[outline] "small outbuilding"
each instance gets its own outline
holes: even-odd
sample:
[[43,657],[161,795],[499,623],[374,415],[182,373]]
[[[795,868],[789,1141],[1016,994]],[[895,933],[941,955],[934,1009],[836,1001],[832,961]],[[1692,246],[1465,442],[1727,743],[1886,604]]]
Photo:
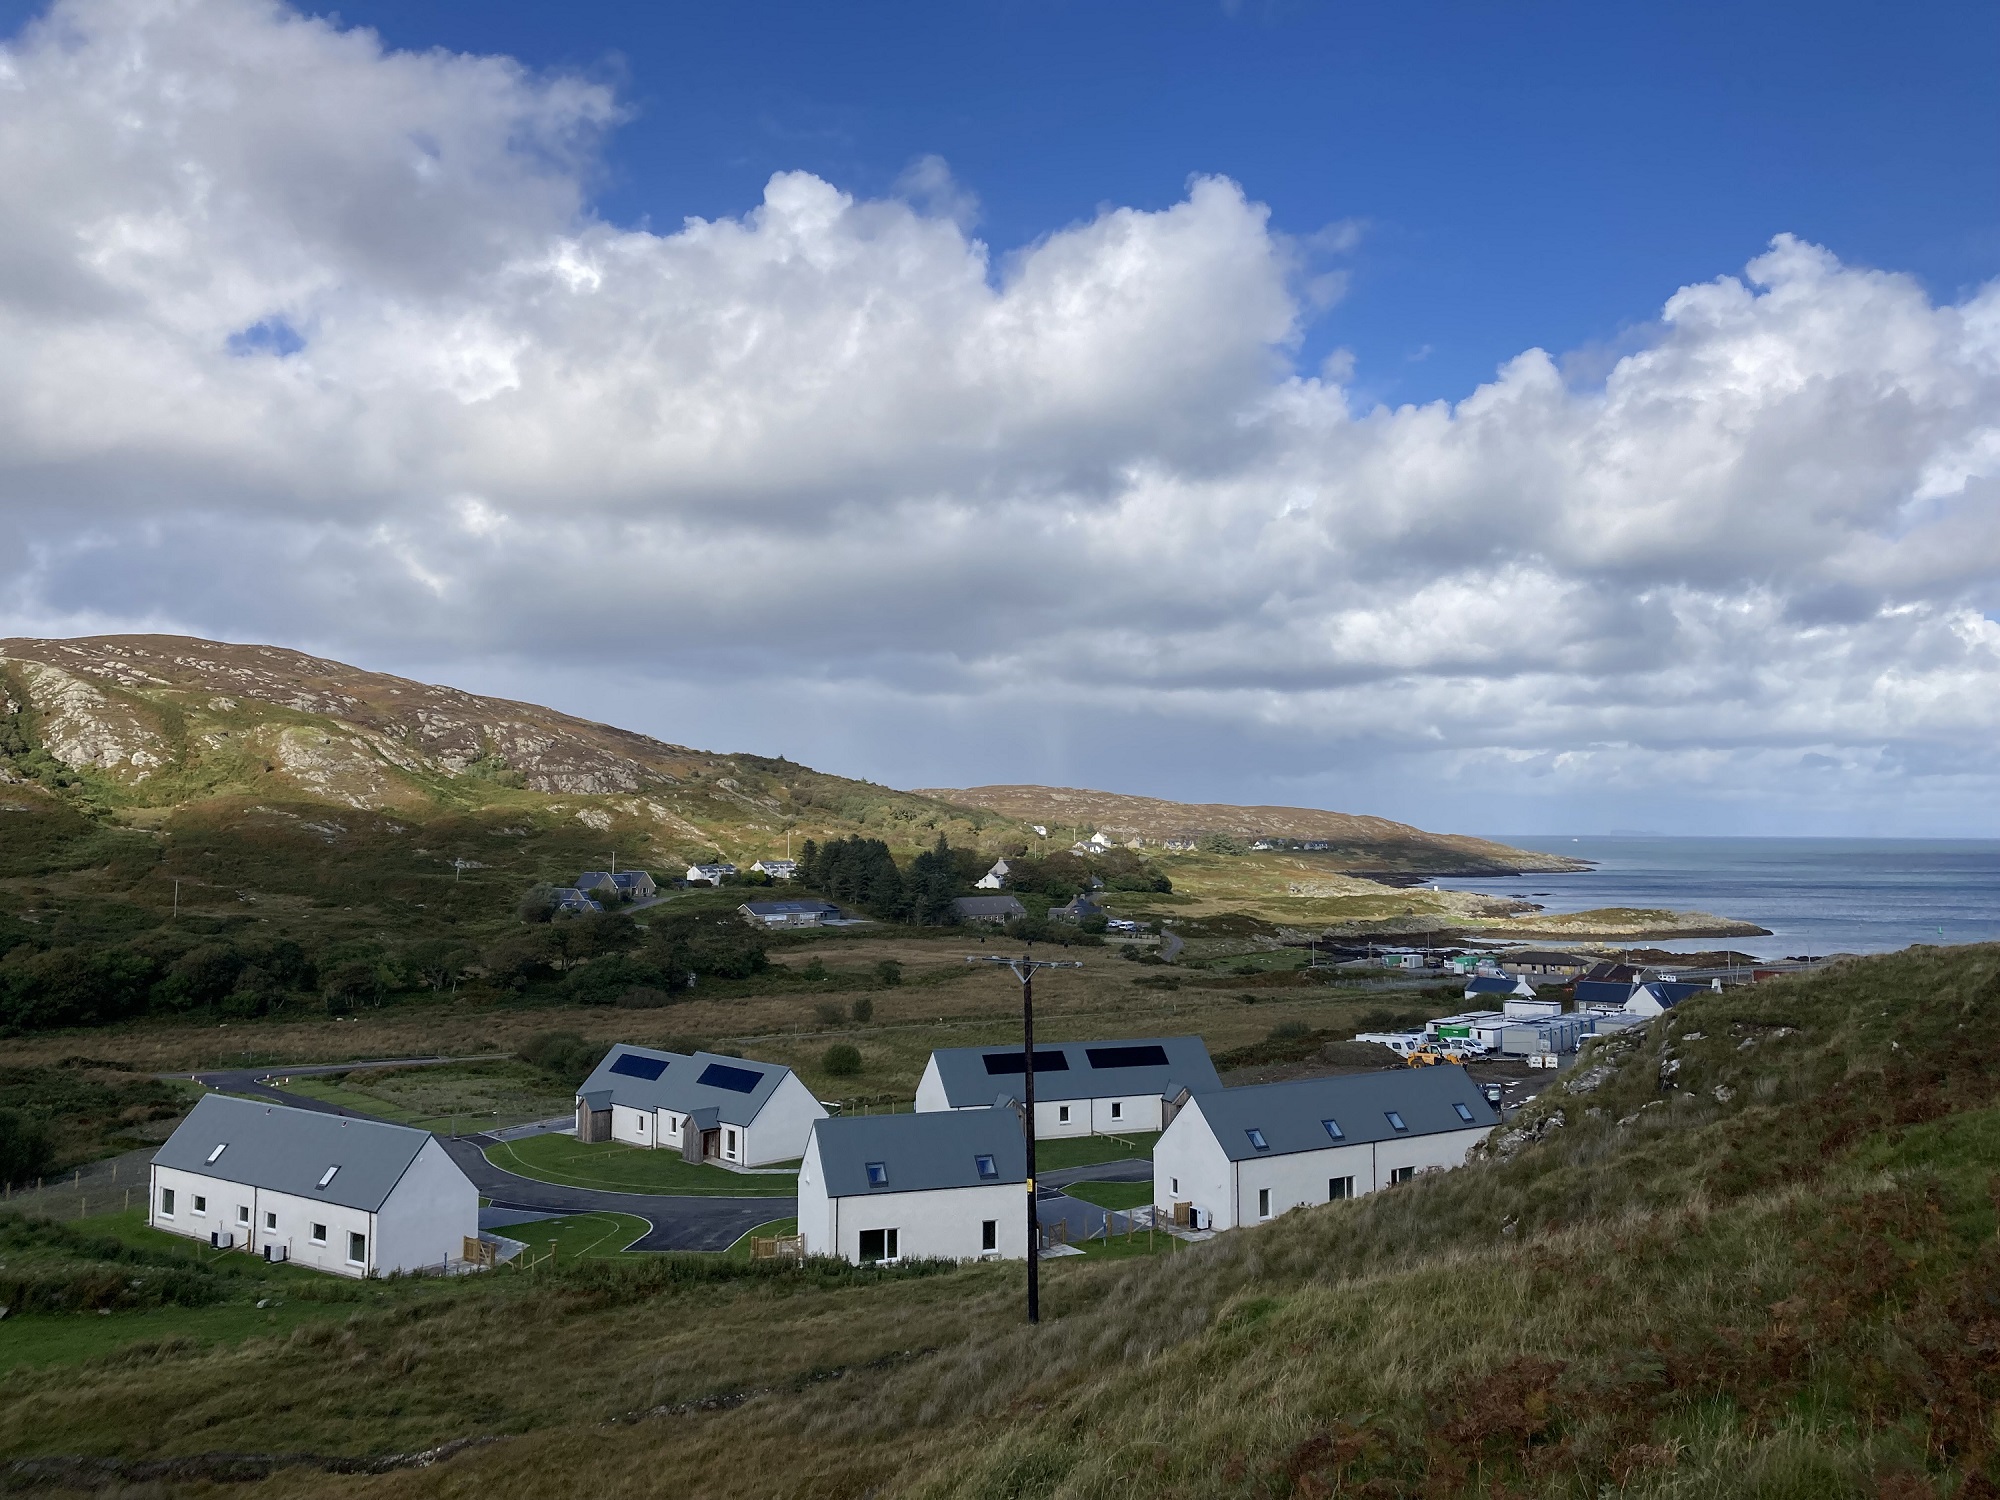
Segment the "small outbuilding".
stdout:
[[862,1263],[923,1259],[1025,1259],[1027,1253],[1025,1144],[1019,1118],[1010,1110],[990,1109],[953,1114],[898,1114],[821,1119],[814,1125],[798,1178],[798,1225],[807,1253]]
[[156,1153],[150,1171],[148,1222],[154,1229],[351,1278],[448,1268],[464,1263],[466,1242],[478,1239],[478,1191],[432,1133],[407,1127],[214,1094],[205,1095]]
[[576,1093],[577,1139],[586,1142],[616,1141],[640,1147],[678,1150],[688,1162],[750,1167],[798,1159],[814,1122],[828,1113],[788,1067],[702,1052],[683,1055],[620,1043],[614,1046]]
[[1155,1203],[1161,1214],[1223,1230],[1266,1221],[1296,1207],[1357,1197],[1412,1178],[1419,1172],[1458,1167],[1472,1146],[1499,1124],[1499,1114],[1460,1066],[1439,1066],[1256,1085],[1197,1094],[1177,1113],[1154,1149]]
[[[1035,1050],[1036,1131],[1038,1138],[1156,1131],[1162,1129],[1179,1100],[1190,1094],[1219,1089],[1221,1084],[1201,1037],[1183,1036],[1112,1041],[1038,1044]],[[1018,1046],[940,1049],[932,1053],[916,1092],[917,1112],[991,1109],[999,1095],[1021,1096],[1025,1074],[1024,1053]]]

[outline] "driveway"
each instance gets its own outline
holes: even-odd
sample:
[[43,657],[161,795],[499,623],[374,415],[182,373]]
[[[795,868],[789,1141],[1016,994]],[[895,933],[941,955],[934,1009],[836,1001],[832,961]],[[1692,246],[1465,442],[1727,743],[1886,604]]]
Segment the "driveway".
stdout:
[[[497,1208],[558,1215],[585,1212],[620,1212],[642,1219],[651,1227],[628,1248],[649,1251],[720,1251],[759,1224],[796,1216],[796,1199],[781,1197],[732,1198],[683,1197],[622,1193],[563,1186],[517,1176],[493,1165],[482,1153],[499,1138],[493,1134],[475,1134],[455,1138],[437,1137],[475,1186]],[[307,1096],[291,1093],[271,1083],[270,1079],[480,1060],[472,1058],[426,1057],[320,1065],[276,1066],[215,1071],[191,1075],[198,1081],[221,1091],[314,1111],[358,1118],[374,1117]]]

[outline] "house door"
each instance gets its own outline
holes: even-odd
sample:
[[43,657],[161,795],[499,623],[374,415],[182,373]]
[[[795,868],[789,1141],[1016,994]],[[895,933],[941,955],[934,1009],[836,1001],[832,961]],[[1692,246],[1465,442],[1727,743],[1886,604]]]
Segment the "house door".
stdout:
[[701,1150],[704,1159],[714,1158],[719,1155],[720,1130],[704,1130],[701,1134],[702,1138]]

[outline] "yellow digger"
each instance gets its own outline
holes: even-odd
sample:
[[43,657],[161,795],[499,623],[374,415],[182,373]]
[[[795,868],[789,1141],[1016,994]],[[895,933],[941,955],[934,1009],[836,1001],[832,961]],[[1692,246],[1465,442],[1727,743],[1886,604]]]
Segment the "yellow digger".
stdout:
[[1473,1049],[1450,1042],[1433,1040],[1423,1043],[1407,1054],[1406,1065],[1410,1067],[1425,1067],[1443,1064],[1462,1064],[1473,1060],[1477,1054]]

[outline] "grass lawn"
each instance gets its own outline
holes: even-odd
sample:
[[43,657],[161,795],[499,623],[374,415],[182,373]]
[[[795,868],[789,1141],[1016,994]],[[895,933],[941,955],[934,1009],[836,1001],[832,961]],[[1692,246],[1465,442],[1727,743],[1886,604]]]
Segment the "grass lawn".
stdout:
[[536,1121],[571,1112],[574,1097],[537,1070],[515,1060],[498,1059],[478,1063],[390,1069],[368,1069],[337,1076],[295,1078],[281,1086],[303,1095],[394,1122],[450,1133],[455,1127],[462,1133]]
[[796,1192],[796,1175],[790,1172],[774,1175],[739,1174],[714,1166],[689,1164],[675,1151],[631,1146],[615,1142],[581,1144],[571,1136],[550,1134],[493,1145],[484,1153],[494,1165],[518,1175],[568,1186],[647,1194],[720,1197],[793,1196]]
[[1122,1211],[1150,1205],[1153,1200],[1153,1184],[1149,1182],[1081,1182],[1066,1186],[1062,1191],[1067,1195],[1103,1208]]
[[[1082,1249],[1084,1262],[1174,1254],[1192,1247],[1162,1231],[1148,1232],[1141,1228],[1129,1237],[1119,1234],[1107,1240],[1100,1239],[1084,1242],[1076,1248]],[[1075,1258],[1066,1258],[1046,1264],[1057,1266],[1075,1263]]]
[[1159,1136],[1158,1131],[1120,1136],[1093,1136],[1038,1139],[1036,1145],[1036,1164],[1039,1172],[1127,1159],[1149,1159]]
[[733,1243],[725,1253],[731,1258],[748,1262],[752,1257],[752,1238],[795,1235],[798,1231],[796,1217],[771,1221],[754,1227]]
[[555,1217],[506,1226],[492,1233],[524,1243],[529,1247],[520,1259],[524,1261],[546,1257],[553,1248],[557,1265],[581,1259],[613,1258],[624,1254],[627,1247],[650,1230],[647,1222],[629,1214],[594,1212]]

